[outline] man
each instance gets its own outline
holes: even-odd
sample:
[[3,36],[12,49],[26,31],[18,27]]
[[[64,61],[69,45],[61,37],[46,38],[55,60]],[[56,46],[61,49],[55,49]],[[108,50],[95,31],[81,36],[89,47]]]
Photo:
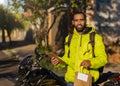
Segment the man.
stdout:
[[[78,13],[74,13],[72,21],[72,23],[74,27],[73,35],[71,39],[70,45],[68,48],[68,45],[65,45],[65,53],[63,57],[61,59],[67,64],[66,67],[67,65],[67,70],[65,75],[65,79],[68,84],[66,85],[69,86],[73,86],[74,79],[75,75],[75,72],[81,71],[80,70],[82,66],[85,68],[83,72],[86,70],[88,70],[92,76],[93,78],[93,82],[95,82],[97,81],[99,77],[99,73],[98,69],[103,66],[107,63],[107,56],[105,51],[105,47],[103,43],[102,37],[100,35],[96,34],[95,35],[95,44],[94,49],[95,57],[93,57],[92,52],[92,47],[90,41],[90,37],[89,37],[91,32],[95,32],[94,28],[89,25],[86,25],[86,18],[85,14],[81,12],[76,12]],[[51,62],[55,65],[59,64],[60,60],[54,57],[52,57]],[[68,42],[69,38],[70,37],[66,37],[66,42]]]

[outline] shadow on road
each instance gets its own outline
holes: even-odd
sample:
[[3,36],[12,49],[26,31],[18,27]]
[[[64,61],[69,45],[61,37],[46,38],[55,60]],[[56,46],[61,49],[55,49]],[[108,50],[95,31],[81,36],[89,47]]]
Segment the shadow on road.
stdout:
[[[14,60],[14,59],[6,59],[6,60],[0,60],[0,69],[3,66],[3,68],[5,68],[5,65],[7,67],[14,65],[14,64],[16,64],[19,62],[18,60]],[[8,65],[10,65],[8,66]],[[6,65],[7,65],[7,66]]]
[[7,79],[12,82],[15,83],[16,75],[17,74],[14,74],[10,72],[11,73],[4,73],[0,74],[0,78],[4,78]]
[[15,82],[15,81],[17,74],[17,66],[19,62],[18,60],[11,59],[7,59],[5,60],[0,60],[0,79],[3,78],[8,79],[10,81]]
[[0,50],[4,50],[5,49],[10,48],[10,49],[24,46],[31,44],[34,44],[34,42],[31,42],[24,40],[20,41],[13,41],[10,43],[11,42],[0,43]]

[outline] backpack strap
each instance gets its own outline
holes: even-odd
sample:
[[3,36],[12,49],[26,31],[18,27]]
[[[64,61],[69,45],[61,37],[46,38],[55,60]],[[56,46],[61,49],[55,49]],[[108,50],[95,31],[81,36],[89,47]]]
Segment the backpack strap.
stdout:
[[68,41],[68,46],[69,48],[70,44],[73,34],[69,34]]
[[95,57],[94,49],[95,43],[95,32],[91,32],[93,33],[90,33],[90,42],[92,46],[92,56]]
[[[95,57],[94,47],[95,45],[95,34],[97,33],[93,32],[91,33],[90,34],[90,42],[92,46],[92,55],[94,59]],[[103,71],[104,66],[103,66],[98,69],[100,74],[101,75]]]
[[69,34],[68,39],[68,43],[67,41],[68,49],[69,47],[68,52],[68,57],[70,57],[70,48],[69,48],[70,46],[71,41],[73,34]]

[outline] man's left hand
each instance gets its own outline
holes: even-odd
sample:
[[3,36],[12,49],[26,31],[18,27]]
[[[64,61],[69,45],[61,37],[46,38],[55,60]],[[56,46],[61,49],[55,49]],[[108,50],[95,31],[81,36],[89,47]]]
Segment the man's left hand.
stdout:
[[80,65],[81,66],[85,67],[86,68],[90,67],[91,65],[90,61],[88,60],[83,60]]

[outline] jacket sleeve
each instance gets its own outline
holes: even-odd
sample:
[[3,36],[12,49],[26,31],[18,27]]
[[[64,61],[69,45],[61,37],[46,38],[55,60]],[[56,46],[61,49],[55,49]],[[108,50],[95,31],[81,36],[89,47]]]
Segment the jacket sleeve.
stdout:
[[105,65],[106,64],[108,60],[107,61],[107,56],[104,43],[103,44],[103,40],[101,36],[97,34],[95,36],[95,44],[94,49],[95,57],[94,57],[90,59],[91,63],[91,67],[89,68],[97,69]]

